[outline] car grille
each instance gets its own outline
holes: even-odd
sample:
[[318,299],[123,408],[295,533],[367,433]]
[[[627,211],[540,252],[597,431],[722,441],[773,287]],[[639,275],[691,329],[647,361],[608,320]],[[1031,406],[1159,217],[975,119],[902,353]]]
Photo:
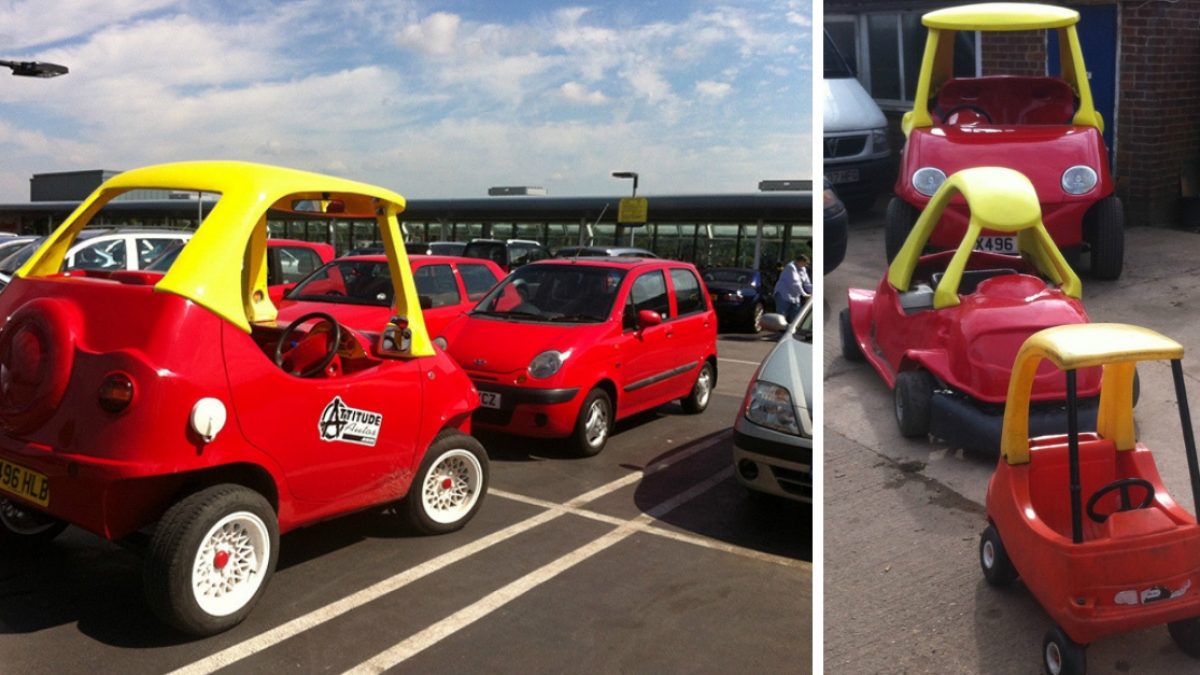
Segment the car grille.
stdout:
[[813,495],[811,473],[772,466],[771,470],[780,487],[787,493],[812,500]]
[[825,146],[824,151],[824,159],[850,157],[859,155],[863,152],[866,146],[867,138],[866,134],[861,136],[852,136],[828,137],[824,139]]

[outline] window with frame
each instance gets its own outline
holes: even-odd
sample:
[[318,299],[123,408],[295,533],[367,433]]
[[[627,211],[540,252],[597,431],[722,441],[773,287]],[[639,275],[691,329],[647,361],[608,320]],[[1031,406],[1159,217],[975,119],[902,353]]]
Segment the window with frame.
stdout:
[[708,308],[702,296],[699,283],[695,276],[690,270],[682,269],[671,269],[670,273],[676,302],[677,314],[681,316],[701,312]]
[[665,321],[670,315],[669,301],[664,274],[660,270],[645,273],[636,278],[631,288],[625,311],[625,325],[627,329],[636,327],[638,312],[645,310],[655,311]]
[[457,304],[462,300],[452,268],[447,263],[437,265],[425,265],[413,271],[414,282],[418,293],[422,298],[428,297],[431,303],[429,308],[435,308]]
[[123,237],[94,243],[82,248],[73,255],[73,262],[69,267],[76,269],[111,270],[116,269],[126,269],[126,243]]
[[485,296],[490,289],[496,284],[497,279],[493,273],[487,266],[479,264],[459,264],[458,269],[470,300],[478,300]]

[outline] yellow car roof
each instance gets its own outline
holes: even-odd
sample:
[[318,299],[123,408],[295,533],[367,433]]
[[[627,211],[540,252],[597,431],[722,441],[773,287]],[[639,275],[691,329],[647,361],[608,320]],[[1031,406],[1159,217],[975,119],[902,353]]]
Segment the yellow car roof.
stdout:
[[1148,328],[1118,323],[1094,323],[1065,325],[1042,330],[1030,337],[1022,347],[1017,361],[1027,358],[1042,358],[1051,360],[1059,369],[1068,370],[1121,362],[1152,360],[1173,360],[1182,358],[1185,350],[1180,343]]
[[1063,7],[1032,3],[982,3],[936,10],[923,15],[922,22],[927,27],[945,30],[966,31],[1016,31],[1060,28],[1076,24],[1079,20],[1079,12]]
[[[16,273],[20,276],[48,276],[58,273],[69,248],[79,231],[110,199],[131,189],[168,189],[219,193],[221,197],[155,289],[178,294],[206,307],[249,332],[251,320],[274,318],[274,308],[257,293],[248,293],[243,267],[252,265],[251,291],[264,286],[265,272],[257,255],[265,245],[267,211],[319,213],[327,206],[331,218],[369,218],[381,223],[385,240],[399,242],[395,216],[405,208],[405,198],[394,192],[364,183],[302,171],[252,163],[225,161],[199,161],[158,165],[127,171],[109,180],[85,200]],[[398,264],[392,275],[395,280],[411,279],[406,256],[397,256]],[[415,294],[407,304],[408,297],[398,297],[398,302],[417,307]],[[303,211],[294,210],[297,199],[308,203]],[[257,257],[248,262],[248,245]],[[401,290],[407,294],[412,284],[404,284]]]

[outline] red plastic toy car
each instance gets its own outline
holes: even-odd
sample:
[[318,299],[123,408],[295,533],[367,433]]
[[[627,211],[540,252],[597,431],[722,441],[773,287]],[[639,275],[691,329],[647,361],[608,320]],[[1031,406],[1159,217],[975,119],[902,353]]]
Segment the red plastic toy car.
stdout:
[[[842,353],[847,360],[867,360],[894,391],[895,413],[901,432],[910,438],[933,434],[957,447],[995,451],[999,444],[1001,418],[1013,357],[1026,337],[1049,326],[1086,322],[1088,318],[1081,301],[1082,285],[1041,224],[1036,194],[1028,180],[1009,168],[974,168],[952,175],[939,189],[875,291],[849,289],[849,307],[841,312]],[[1039,433],[1061,432],[1065,421],[1062,383],[1048,367],[1035,382],[1034,398],[1039,404],[1033,423]],[[960,193],[970,210],[970,222],[956,250],[921,256],[921,251],[939,223],[943,209]],[[980,232],[985,229],[1015,236],[1021,257],[971,250]],[[1099,374],[1091,371],[1080,374],[1080,395],[1093,398],[1099,391]],[[1088,424],[1095,416],[1095,401],[1089,399],[1085,408]]]
[[[381,255],[343,257],[330,262],[291,288],[279,305],[281,320],[289,320],[313,311],[322,311],[337,315],[340,322],[360,330],[380,330],[392,315],[392,284],[387,258]],[[448,323],[474,306],[504,275],[503,271],[490,260],[447,256],[416,255],[408,257],[427,331],[433,337],[439,337]]]
[[[422,533],[458,530],[478,509],[487,486],[488,456],[468,432],[478,396],[461,368],[432,345],[425,328],[396,221],[405,199],[379,187],[303,172],[238,162],[197,162],[155,166],[121,174],[101,185],[18,271],[0,302],[0,467],[0,535],[6,547],[49,540],[71,523],[114,541],[152,527],[143,580],[148,604],[162,618],[185,632],[202,635],[227,629],[244,618],[263,591],[276,563],[281,532],[367,507],[391,505]],[[357,331],[328,314],[314,313],[281,326],[267,292],[267,214],[327,206],[341,217],[371,218],[387,244],[396,316],[377,332]],[[64,253],[86,222],[103,204],[133,189],[204,191],[223,195],[166,273],[61,271]]]
[[[1005,412],[1001,459],[986,492],[989,524],[980,540],[980,563],[986,580],[995,587],[1009,586],[1018,576],[1056,624],[1043,642],[1044,667],[1048,675],[1081,674],[1086,671],[1085,645],[1108,635],[1166,623],[1175,642],[1189,655],[1200,658],[1200,525],[1169,495],[1160,477],[1151,451],[1137,440],[1133,415],[1135,363],[1144,360],[1171,360],[1195,507],[1200,508],[1200,477],[1182,369],[1183,348],[1178,343],[1147,329],[1115,323],[1051,327],[1028,338],[1016,358]],[[1028,428],[1030,392],[1041,362],[1054,367],[1054,374],[1065,381],[1069,417],[1068,434],[1032,438]],[[1083,433],[1076,418],[1078,379],[1083,369],[1104,368],[1097,431]]]
[[468,314],[453,321],[444,332],[447,352],[465,368],[480,392],[481,406],[473,418],[477,427],[536,437],[569,438],[579,455],[599,454],[607,441],[615,420],[679,399],[689,414],[704,411],[717,377],[716,339],[717,321],[701,278],[691,264],[665,260],[616,258],[551,259],[526,265],[513,272]]
[[[1122,272],[1124,244],[1124,214],[1120,200],[1114,195],[1101,115],[1095,110],[1076,30],[1078,11],[1049,5],[1016,3],[989,3],[948,8],[927,13],[922,17],[928,36],[912,110],[904,115],[902,127],[907,137],[893,199],[888,207],[885,236],[888,261],[898,252],[915,220],[946,176],[971,167],[998,166],[1016,169],[1030,178],[1038,194],[1047,230],[1059,248],[1075,250],[1088,246],[1093,277],[1116,280]],[[956,34],[977,31],[1050,31],[1057,37],[1061,75],[956,77],[954,71]],[[935,250],[957,247],[967,225],[967,214],[960,204],[953,204],[943,215],[944,224],[928,242]],[[977,246],[986,251],[1015,253],[1015,240],[1007,234],[986,229],[977,235]]]
[[[272,302],[278,304],[286,290],[319,267],[335,257],[334,247],[330,244],[288,239],[269,239],[267,243],[268,293]],[[145,269],[155,272],[165,273],[175,261],[186,242],[180,242],[173,245]]]

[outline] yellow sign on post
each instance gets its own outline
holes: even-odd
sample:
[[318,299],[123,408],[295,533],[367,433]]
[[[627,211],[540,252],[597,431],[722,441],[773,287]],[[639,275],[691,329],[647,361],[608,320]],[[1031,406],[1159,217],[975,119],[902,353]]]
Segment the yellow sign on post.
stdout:
[[623,224],[644,224],[647,222],[648,206],[648,199],[632,197],[630,198],[621,198],[618,211],[618,223]]

